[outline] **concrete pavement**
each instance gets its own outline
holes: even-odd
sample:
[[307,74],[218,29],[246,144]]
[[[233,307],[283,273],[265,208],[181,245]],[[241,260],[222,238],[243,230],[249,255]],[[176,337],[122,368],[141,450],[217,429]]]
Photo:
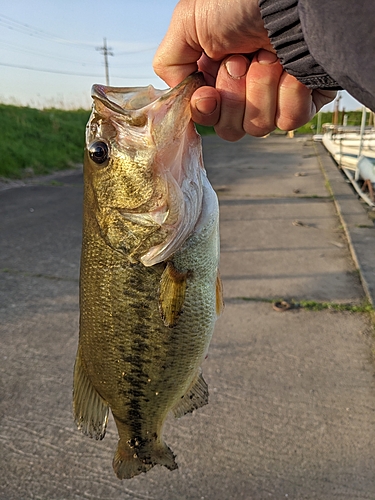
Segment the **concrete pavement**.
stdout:
[[106,438],[99,443],[83,436],[74,428],[71,413],[71,388],[78,327],[78,282],[81,222],[82,177],[79,171],[42,179],[33,184],[0,192],[0,452],[0,500],[152,499],[156,500],[301,499],[375,499],[375,400],[374,367],[371,355],[373,330],[367,315],[345,311],[295,309],[276,313],[269,301],[275,299],[324,301],[357,305],[374,298],[374,226],[322,147],[304,139],[271,136],[266,139],[246,138],[235,144],[226,143],[215,137],[204,137],[205,164],[220,201],[222,248],[221,266],[226,304],[224,315],[219,320],[203,370],[210,389],[210,405],[179,420],[169,419],[165,429],[165,440],[177,455],[179,470],[172,472],[158,466],[138,478],[121,482],[114,476],[111,465],[117,437],[111,420]]

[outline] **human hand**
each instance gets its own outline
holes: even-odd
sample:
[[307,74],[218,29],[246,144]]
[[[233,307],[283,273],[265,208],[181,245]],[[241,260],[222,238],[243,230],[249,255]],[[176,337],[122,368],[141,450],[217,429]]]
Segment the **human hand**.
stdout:
[[[154,58],[154,70],[171,88],[198,69],[203,72],[208,86],[201,87],[194,94],[191,101],[192,119],[199,124],[214,126],[218,135],[227,140],[237,140],[247,133],[256,136],[263,136],[278,127],[284,130],[292,130],[308,122],[319,109],[334,98],[336,92],[328,91],[310,90],[293,77],[284,71],[272,47],[261,18],[257,0],[181,0],[176,6],[169,29]],[[250,61],[245,55],[256,53]]]

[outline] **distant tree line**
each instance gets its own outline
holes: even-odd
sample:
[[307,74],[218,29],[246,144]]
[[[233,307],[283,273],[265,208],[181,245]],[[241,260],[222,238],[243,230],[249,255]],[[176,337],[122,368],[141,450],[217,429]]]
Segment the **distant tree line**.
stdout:
[[[360,126],[362,117],[362,110],[354,111],[348,111],[342,110],[338,112],[337,120],[339,125],[345,124],[348,126]],[[295,131],[299,134],[315,134],[322,131],[317,129],[318,125],[318,113],[312,120],[302,127]],[[320,112],[320,124],[329,123],[333,123],[335,117],[333,112]],[[367,112],[366,126],[374,126],[374,113],[368,113]]]

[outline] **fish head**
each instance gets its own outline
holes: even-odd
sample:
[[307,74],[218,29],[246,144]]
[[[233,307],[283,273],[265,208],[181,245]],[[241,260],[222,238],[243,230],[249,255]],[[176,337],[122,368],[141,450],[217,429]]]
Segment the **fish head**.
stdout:
[[131,260],[140,260],[148,266],[165,260],[186,240],[198,220],[202,201],[202,184],[201,177],[203,169],[200,139],[191,120],[190,99],[195,90],[205,82],[201,73],[194,73],[173,89],[157,90],[151,86],[138,88],[120,88],[94,85],[92,90],[93,108],[86,130],[86,144],[84,168],[85,186],[91,193],[91,206],[103,237],[109,245],[131,256]]

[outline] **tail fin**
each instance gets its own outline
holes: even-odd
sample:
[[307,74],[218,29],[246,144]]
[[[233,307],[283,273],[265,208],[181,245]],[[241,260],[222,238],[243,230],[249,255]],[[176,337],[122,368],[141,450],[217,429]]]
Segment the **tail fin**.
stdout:
[[170,449],[163,441],[159,441],[155,439],[139,442],[136,439],[133,447],[128,441],[120,439],[118,445],[113,461],[113,468],[116,474],[119,479],[129,479],[141,473],[150,470],[153,466],[158,464],[166,467],[170,470],[174,470],[178,468],[173,452]]

